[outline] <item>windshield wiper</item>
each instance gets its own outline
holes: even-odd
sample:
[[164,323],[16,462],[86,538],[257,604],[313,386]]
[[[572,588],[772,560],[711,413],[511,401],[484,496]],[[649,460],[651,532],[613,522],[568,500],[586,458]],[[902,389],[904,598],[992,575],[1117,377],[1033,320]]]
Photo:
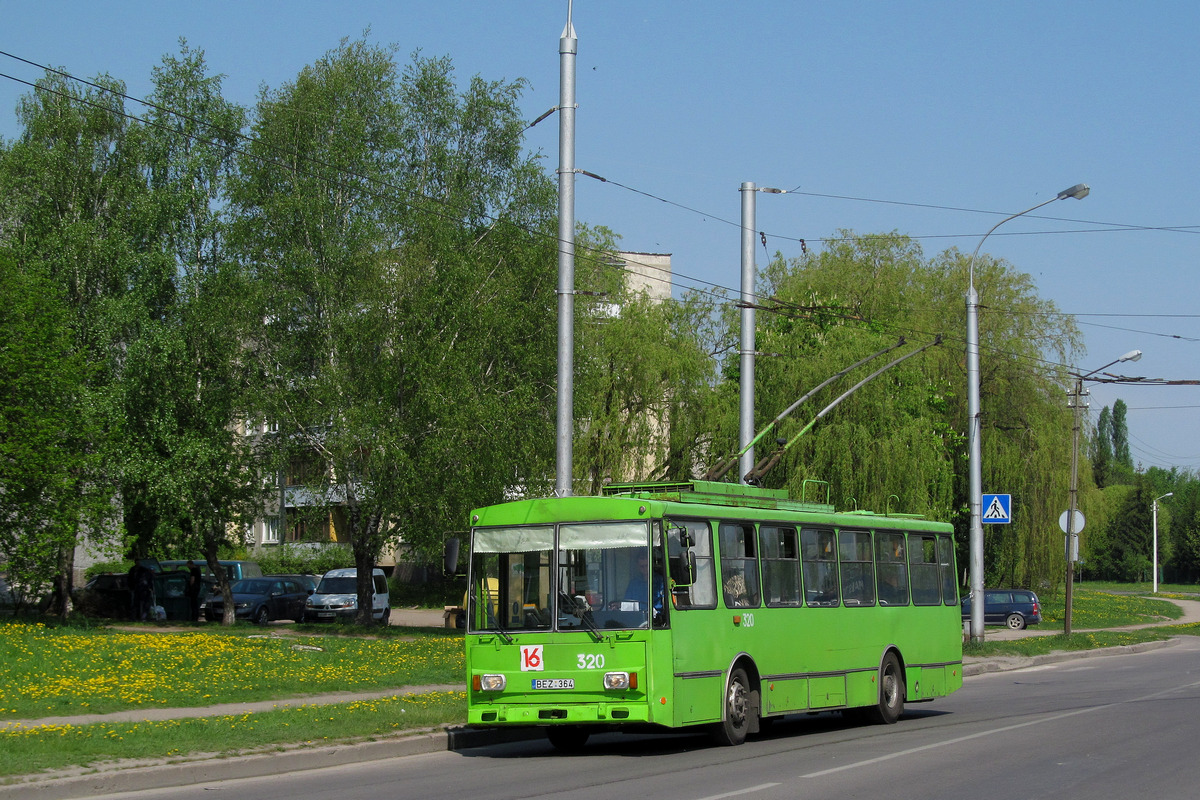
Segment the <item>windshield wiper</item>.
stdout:
[[576,598],[567,594],[560,589],[558,592],[560,602],[565,600],[569,608],[577,609],[578,613],[570,612],[572,616],[576,616],[580,621],[581,626],[585,628],[591,635],[597,643],[604,641],[604,636],[599,631],[592,619],[590,605],[582,609]]
[[[492,632],[498,635],[507,644],[513,644],[514,640],[507,632],[502,629],[494,614],[489,597],[489,602],[484,605],[488,622],[490,627],[484,628],[485,632]],[[472,591],[472,599],[476,602],[478,602],[477,594],[473,586]]]

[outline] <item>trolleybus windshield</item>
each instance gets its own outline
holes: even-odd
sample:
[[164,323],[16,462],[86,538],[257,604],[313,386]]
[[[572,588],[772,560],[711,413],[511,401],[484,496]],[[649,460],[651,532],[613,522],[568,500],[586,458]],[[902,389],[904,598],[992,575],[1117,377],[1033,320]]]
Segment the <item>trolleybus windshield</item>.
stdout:
[[663,620],[664,598],[661,558],[651,557],[649,524],[644,521],[618,521],[614,522],[478,528],[473,532],[471,580],[468,614],[470,628],[477,631],[564,630],[587,630],[649,627],[656,617]]

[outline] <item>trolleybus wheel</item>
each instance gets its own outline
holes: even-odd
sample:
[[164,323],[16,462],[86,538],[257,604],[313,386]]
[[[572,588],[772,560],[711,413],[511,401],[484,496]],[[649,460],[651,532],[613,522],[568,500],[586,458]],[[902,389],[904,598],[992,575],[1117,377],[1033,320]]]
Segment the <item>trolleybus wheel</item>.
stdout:
[[555,726],[546,728],[547,739],[555,749],[561,752],[578,752],[584,747],[590,735],[590,731],[586,728],[579,726]]
[[892,724],[896,722],[904,711],[904,683],[898,659],[894,653],[888,653],[885,657],[879,671],[879,699],[876,707],[869,710],[874,721],[883,724]]
[[745,671],[741,667],[732,669],[724,696],[724,713],[722,722],[717,724],[714,731],[716,741],[722,745],[734,746],[744,743],[750,728],[751,698],[749,680]]

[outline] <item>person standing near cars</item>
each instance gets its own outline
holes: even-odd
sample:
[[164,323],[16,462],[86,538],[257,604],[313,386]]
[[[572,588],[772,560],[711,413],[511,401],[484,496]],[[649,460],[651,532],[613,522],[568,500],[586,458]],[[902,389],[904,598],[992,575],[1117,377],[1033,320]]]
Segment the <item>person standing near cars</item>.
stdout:
[[200,612],[201,594],[203,590],[203,582],[201,570],[192,559],[187,562],[188,576],[185,592],[189,602],[189,620],[194,622],[198,619]]
[[128,578],[131,595],[131,618],[135,621],[145,621],[149,619],[153,596],[153,572],[145,565],[136,560],[128,573]]

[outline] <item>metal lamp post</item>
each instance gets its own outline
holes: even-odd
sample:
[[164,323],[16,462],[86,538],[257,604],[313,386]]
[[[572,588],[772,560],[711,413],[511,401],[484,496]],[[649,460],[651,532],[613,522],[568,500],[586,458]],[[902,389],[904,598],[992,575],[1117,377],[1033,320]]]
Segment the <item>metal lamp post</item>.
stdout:
[[1073,431],[1069,496],[1066,531],[1066,573],[1064,634],[1070,635],[1072,631],[1074,560],[1076,555],[1075,540],[1079,530],[1076,526],[1078,521],[1078,464],[1080,431],[1082,426],[1081,417],[1083,402],[1083,383],[1090,376],[1117,363],[1140,360],[1142,354],[1141,350],[1133,350],[1110,362],[1085,374],[1078,375],[1073,396]]
[[1158,497],[1152,502],[1153,520],[1153,593],[1157,593],[1158,589],[1158,545],[1157,522],[1157,507],[1158,501],[1174,495],[1172,491]]
[[970,535],[970,560],[971,604],[970,635],[972,642],[982,642],[984,638],[983,552],[983,536],[981,511],[982,491],[980,434],[981,430],[979,360],[978,296],[974,283],[974,266],[977,255],[983,243],[1000,225],[1038,209],[1054,201],[1071,197],[1082,200],[1091,190],[1086,184],[1076,184],[1050,199],[999,221],[980,240],[968,263],[969,286],[966,298],[967,328],[968,418],[969,462],[969,505],[971,518]]

